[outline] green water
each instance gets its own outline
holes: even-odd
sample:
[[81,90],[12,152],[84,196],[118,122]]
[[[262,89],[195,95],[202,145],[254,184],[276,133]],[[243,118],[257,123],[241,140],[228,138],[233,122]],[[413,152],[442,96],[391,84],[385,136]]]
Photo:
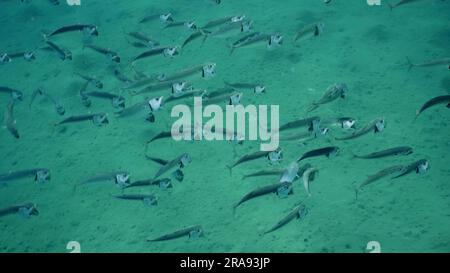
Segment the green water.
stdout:
[[[429,98],[450,94],[450,74],[447,65],[408,68],[406,57],[417,63],[450,57],[450,2],[425,0],[400,6],[391,11],[384,0],[379,7],[367,5],[365,1],[335,0],[328,5],[319,0],[276,1],[272,0],[223,0],[219,6],[208,0],[161,0],[155,1],[81,0],[81,7],[69,6],[63,1],[57,7],[44,0],[34,0],[30,3],[1,0],[0,5],[0,51],[8,53],[36,49],[36,61],[27,62],[19,58],[0,66],[0,85],[24,91],[24,100],[15,104],[14,116],[21,139],[16,139],[5,129],[0,131],[0,174],[35,168],[49,168],[52,180],[43,184],[34,183],[32,177],[11,181],[0,187],[0,208],[30,202],[35,203],[40,215],[28,219],[12,214],[0,217],[0,252],[69,252],[65,246],[71,241],[79,242],[82,252],[365,252],[368,241],[379,241],[382,252],[450,252],[450,110],[442,104],[426,110],[414,121],[416,111]],[[116,118],[110,101],[93,98],[91,108],[85,108],[80,101],[79,91],[85,82],[74,72],[95,76],[104,83],[103,91],[123,94],[128,106],[143,100],[146,96],[132,96],[121,88],[127,85],[113,76],[111,64],[105,56],[83,47],[82,33],[74,32],[51,37],[51,41],[70,50],[74,60],[61,61],[54,52],[46,50],[41,33],[52,31],[62,26],[81,23],[98,25],[99,36],[92,38],[92,43],[118,52],[122,60],[118,67],[132,80],[135,76],[130,64],[131,59],[146,49],[133,47],[126,32],[140,31],[166,45],[180,45],[192,32],[184,27],[164,28],[158,20],[141,24],[137,23],[144,15],[171,12],[175,21],[194,20],[200,26],[213,19],[242,14],[253,21],[253,30],[265,33],[281,33],[285,39],[281,46],[268,50],[266,45],[238,48],[230,56],[228,46],[244,34],[195,40],[173,59],[156,56],[137,62],[135,68],[149,76],[173,72],[208,62],[216,63],[216,75],[210,80],[195,76],[188,80],[196,88],[211,90],[223,87],[224,82],[263,82],[268,92],[258,95],[244,90],[243,104],[280,105],[280,124],[309,116],[357,118],[357,129],[377,118],[385,118],[387,126],[380,134],[369,133],[353,140],[337,141],[332,137],[349,134],[341,129],[332,127],[329,136],[318,138],[303,145],[297,141],[281,141],[284,157],[279,165],[272,168],[264,158],[236,166],[231,175],[226,167],[244,154],[259,151],[259,141],[246,141],[241,145],[223,141],[176,142],[169,138],[153,142],[146,148],[145,142],[160,132],[169,130],[175,119],[170,117],[171,102],[158,112],[154,124],[145,120],[145,111],[127,118]],[[146,207],[142,202],[116,199],[110,195],[121,194],[121,190],[111,181],[83,185],[74,190],[76,184],[100,173],[124,170],[131,174],[131,181],[152,178],[159,168],[158,164],[146,159],[145,154],[170,160],[185,152],[192,156],[192,163],[184,168],[184,180],[179,182],[172,178],[173,188],[166,191],[153,186],[126,189],[125,193],[154,193],[158,198],[158,206]],[[294,193],[286,199],[270,194],[246,201],[233,212],[233,206],[242,196],[258,187],[278,182],[277,176],[242,179],[242,175],[258,171],[285,167],[305,152],[327,146],[338,146],[341,152],[334,158],[318,157],[305,160],[320,171],[311,185],[311,197],[307,198],[301,178],[293,182]],[[355,201],[355,189],[367,176],[394,165],[406,165],[423,158],[429,160],[431,168],[424,174],[411,173],[394,180],[385,177],[364,188]],[[305,110],[334,83],[345,83],[348,87],[347,97],[321,106],[309,114]],[[53,126],[65,117],[96,112],[108,112],[109,124],[101,127],[85,122]],[[413,154],[366,160],[352,158],[352,152],[362,154],[402,145],[413,146]],[[145,241],[191,225],[202,225],[204,237],[190,240],[187,236],[168,241],[152,242]],[[310,212],[302,219],[292,221],[272,233],[260,235],[276,223],[302,200]],[[294,35],[302,26],[322,21],[325,25],[322,35],[293,44]],[[40,87],[56,99],[66,108],[66,116],[58,116],[50,100],[38,95],[29,108],[32,92]],[[10,100],[7,94],[0,93],[2,116]],[[147,96],[169,96],[170,89],[164,89]],[[179,102],[193,102],[188,98]]]

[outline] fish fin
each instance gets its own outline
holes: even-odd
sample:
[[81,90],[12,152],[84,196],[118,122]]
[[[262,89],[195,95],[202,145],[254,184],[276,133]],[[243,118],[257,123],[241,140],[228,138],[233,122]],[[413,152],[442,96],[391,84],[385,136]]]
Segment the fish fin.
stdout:
[[414,65],[411,61],[409,57],[406,57],[408,68],[408,72],[412,69]]
[[232,175],[232,168],[234,167],[227,165],[225,166],[228,168],[230,175],[231,177]]

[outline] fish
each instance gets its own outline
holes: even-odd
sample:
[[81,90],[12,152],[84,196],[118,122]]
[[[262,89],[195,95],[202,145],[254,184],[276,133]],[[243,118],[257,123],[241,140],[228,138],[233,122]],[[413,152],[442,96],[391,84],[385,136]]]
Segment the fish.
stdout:
[[166,99],[165,102],[166,103],[172,102],[189,97],[198,96],[202,96],[202,94],[206,93],[206,90],[198,89],[192,89],[194,90],[184,91],[180,92],[180,94],[173,94]]
[[411,3],[421,1],[419,0],[400,0],[400,1],[394,4],[388,3],[389,6],[391,10],[392,10],[397,7],[403,5]]
[[405,167],[401,165],[394,165],[381,170],[378,172],[372,175],[368,176],[366,180],[359,185],[360,186],[355,189],[356,199],[357,199],[359,191],[364,187],[372,183],[377,181],[382,178],[393,174],[400,171]]
[[347,117],[340,117],[336,118],[331,118],[323,119],[321,122],[322,125],[327,126],[336,126],[346,130],[354,129],[354,128],[356,124],[356,120],[355,118]]
[[174,21],[171,13],[166,13],[162,14],[156,14],[148,15],[143,18],[138,22],[140,23],[144,23],[158,19],[159,20],[163,23],[167,23],[172,22]]
[[[143,89],[136,91],[131,91],[131,95],[135,96],[159,91],[161,90],[168,89],[172,88],[174,84],[176,84],[180,82],[179,80],[163,81],[159,82],[153,82],[153,80],[151,80],[149,81],[154,83],[147,84]],[[136,83],[133,85],[135,86],[138,84]],[[141,81],[141,85],[143,82],[144,81]]]
[[297,159],[297,162],[299,162],[304,159],[313,157],[325,155],[325,156],[329,157],[329,158],[338,154],[340,150],[339,147],[333,146],[328,146],[330,147],[326,147],[313,150],[307,152]]
[[160,45],[160,42],[149,37],[144,34],[145,33],[139,32],[129,32],[127,34],[137,40],[141,41],[147,47],[148,47],[152,48]]
[[280,46],[283,42],[283,36],[279,34],[266,34],[259,32],[256,32],[249,34],[236,41],[231,44],[230,48],[230,56],[237,48],[241,48],[256,44],[262,43],[266,43],[268,48],[270,48],[276,45]]
[[391,178],[394,179],[395,179],[410,173],[414,171],[421,174],[425,172],[430,168],[429,161],[426,159],[421,159],[419,160],[414,162],[406,166],[403,166],[400,171],[400,174],[399,174],[395,176]]
[[31,216],[35,216],[39,215],[39,211],[37,210],[36,205],[30,202],[28,203],[21,204],[19,205],[15,205],[0,209],[0,217],[8,215],[17,213],[26,218],[30,217]]
[[413,148],[412,148],[408,146],[398,146],[400,147],[395,147],[379,151],[364,155],[357,155],[353,154],[354,158],[367,159],[382,158],[384,157],[396,155],[408,155],[412,153],[413,153]]
[[153,179],[149,179],[139,180],[135,181],[127,185],[125,188],[137,187],[146,186],[158,185],[161,188],[166,189],[172,187],[171,180],[170,178],[155,179],[151,178]]
[[229,36],[236,35],[240,33],[244,33],[248,32],[252,29],[253,21],[249,20],[245,20],[241,21],[231,22],[229,23],[224,25],[218,29],[210,32],[205,38],[210,37],[218,37],[216,38],[224,37],[224,38]]
[[32,94],[29,106],[31,109],[31,106],[37,94],[42,95],[48,98],[54,105],[56,113],[60,115],[64,115],[65,114],[65,110],[64,106],[55,99],[41,88],[37,88]]
[[225,95],[229,95],[234,92],[235,92],[235,89],[231,87],[227,86],[223,87],[216,89],[215,90],[206,92],[203,97],[210,99],[214,98],[215,97]]
[[309,210],[307,208],[303,203],[299,203],[301,204],[296,205],[290,212],[277,223],[271,228],[263,233],[263,235],[270,233],[284,226],[291,221],[296,218],[301,220],[302,219],[307,215]]
[[419,110],[416,111],[416,118],[415,116],[416,120],[420,114],[427,109],[433,106],[444,103],[444,105],[445,103],[447,108],[450,108],[450,95],[441,95],[443,96],[438,96],[431,99],[424,103]]
[[164,75],[161,77],[161,81],[168,81],[179,80],[199,73],[200,71],[202,79],[203,78],[209,78],[214,76],[215,72],[216,64],[211,62],[208,62],[203,64],[195,66],[176,72],[172,74]]
[[209,105],[214,104],[225,103],[229,105],[231,105],[232,101],[234,105],[239,102],[243,94],[239,92],[234,92],[230,94],[225,93],[221,95],[211,97],[207,96],[206,95],[202,101],[202,105],[206,106]]
[[[19,51],[21,52],[8,53],[7,56],[11,59],[22,58],[27,61],[32,61],[36,59],[36,56],[34,51]],[[1,64],[1,60],[0,62]]]
[[215,27],[229,23],[241,22],[245,19],[245,15],[234,15],[232,16],[227,16],[217,19],[212,20],[208,22],[199,29],[207,29]]
[[248,193],[243,197],[234,205],[233,210],[234,210],[242,204],[247,201],[260,196],[268,194],[277,192],[279,188],[290,186],[292,184],[289,182],[281,182],[283,183],[279,183],[271,184],[266,186],[260,187]]
[[90,92],[84,92],[84,95],[87,96],[93,97],[100,98],[108,99],[112,101],[112,104],[114,108],[125,108],[125,99],[123,96],[108,92],[92,91],[88,91]]
[[78,122],[90,120],[97,126],[99,126],[110,123],[109,122],[106,113],[100,112],[101,113],[89,114],[75,116],[71,116],[55,124],[55,126],[63,124]]
[[172,160],[166,164],[161,167],[154,176],[153,179],[155,179],[161,176],[171,169],[175,167],[180,168],[180,169],[185,167],[186,166],[191,162],[191,158],[190,157],[187,153],[183,153],[183,154]]
[[408,66],[408,70],[410,70],[414,67],[429,67],[442,65],[443,67],[444,65],[446,66],[450,65],[450,58],[445,58],[427,61],[427,62],[415,64],[411,62],[411,60],[407,57]]
[[34,169],[30,169],[11,172],[9,172],[5,174],[0,174],[0,183],[11,181],[28,177],[34,177],[34,181],[38,183],[42,183],[50,181],[51,177],[50,170],[46,168],[36,168]]
[[334,139],[339,140],[348,140],[356,138],[366,134],[369,132],[373,131],[374,133],[378,133],[382,132],[385,128],[386,124],[384,118],[377,118],[370,122],[362,128],[354,132],[350,135],[343,137],[337,137]]
[[284,169],[282,173],[279,181],[280,183],[287,182],[292,183],[298,176],[299,168],[300,168],[299,164],[295,161],[293,162],[292,162]]
[[294,42],[305,39],[305,38],[314,37],[320,36],[322,34],[324,27],[324,23],[322,22],[316,22],[305,26],[298,31],[294,37]]
[[[288,168],[282,168],[284,169],[265,170],[260,171],[245,175],[244,174],[242,178],[243,180],[250,177],[268,176],[277,175],[281,176],[287,169]],[[307,169],[311,167],[312,166],[308,163],[306,163],[298,168],[297,176],[302,176],[304,172]]]
[[56,52],[59,58],[64,61],[65,60],[72,60],[72,54],[68,49],[62,48],[56,44],[52,42],[47,40],[46,43],[52,50]]
[[119,195],[114,195],[113,197],[120,199],[127,200],[138,200],[142,201],[145,205],[150,206],[154,206],[158,204],[158,200],[156,196],[152,194],[123,194]]
[[[270,153],[274,151],[258,151],[250,154],[246,154],[240,158],[234,163],[231,165],[226,165],[229,170],[231,176],[232,169],[237,166],[243,163],[258,159],[260,158],[269,156]],[[281,151],[281,149],[277,149],[275,152]]]
[[187,28],[192,30],[196,30],[197,28],[195,21],[180,21],[178,22],[170,22],[164,25],[164,29],[176,27],[183,26]]
[[310,184],[315,178],[318,172],[318,169],[313,167],[311,167],[304,171],[304,172],[302,176],[303,183],[305,190],[309,197],[311,196],[310,189]]
[[5,110],[4,117],[4,122],[7,129],[16,139],[19,139],[20,137],[18,130],[16,126],[16,121],[13,115],[14,106],[15,104],[14,100],[11,100],[8,104]]
[[88,82],[96,87],[96,88],[101,89],[103,88],[104,84],[99,80],[94,77],[90,76],[84,75],[80,73],[75,72],[74,74],[78,76]]
[[339,98],[345,98],[348,91],[347,85],[345,84],[338,84],[336,83],[327,88],[326,92],[325,93],[322,97],[322,98],[317,101],[313,102],[311,106],[307,109],[307,112],[310,112],[316,109],[321,105],[332,102],[333,101]]
[[121,59],[119,55],[115,52],[108,49],[102,48],[98,46],[88,44],[88,45],[83,46],[89,48],[97,52],[106,56],[107,58],[116,63],[120,63]]
[[0,93],[5,93],[9,94],[12,99],[12,100],[17,101],[22,101],[23,99],[23,92],[19,90],[4,86],[0,86]]
[[138,113],[147,108],[147,104],[148,102],[147,100],[143,100],[145,101],[138,102],[131,106],[126,108],[123,108],[122,110],[115,112],[116,117],[122,118],[131,116]]
[[134,63],[138,60],[139,60],[153,56],[160,55],[162,54],[165,57],[173,57],[179,54],[176,46],[166,46],[162,47],[159,47],[153,48],[140,54],[134,58],[132,62]]
[[312,128],[314,123],[319,123],[320,121],[320,117],[316,116],[311,117],[293,121],[286,123],[280,126],[278,131],[280,132],[282,131],[299,128],[304,127],[308,127],[309,131]]
[[116,171],[114,172],[102,173],[89,178],[75,185],[74,188],[75,189],[80,186],[93,183],[106,181],[110,181],[114,180],[116,185],[122,188],[126,188],[130,183],[130,176],[128,172],[126,171]]
[[255,94],[259,94],[267,92],[266,91],[266,87],[264,84],[260,83],[231,83],[225,82],[225,85],[236,90],[241,89],[248,89],[253,90]]
[[198,30],[190,35],[189,35],[188,39],[187,37],[183,43],[182,42],[181,48],[184,48],[186,45],[195,40],[198,38],[203,37],[203,42],[201,43],[204,43],[206,39],[208,34],[210,34],[210,32],[206,30],[200,29]]
[[133,81],[124,74],[123,73],[122,71],[116,68],[115,68],[113,73],[116,78],[120,81],[125,83],[129,85],[129,83],[130,85]]
[[159,139],[167,138],[171,138],[172,136],[172,135],[171,131],[163,131],[156,135],[148,141],[147,140],[147,144]]
[[195,226],[190,226],[161,236],[153,239],[147,239],[147,242],[165,241],[174,239],[182,237],[187,235],[190,238],[197,238],[202,237],[204,232],[201,226],[199,225],[193,225]]
[[82,31],[82,32],[87,34],[90,36],[98,36],[99,34],[97,27],[97,26],[90,24],[77,24],[73,25],[70,25],[61,27],[48,34],[44,34],[44,38],[47,38],[65,33],[77,31]]

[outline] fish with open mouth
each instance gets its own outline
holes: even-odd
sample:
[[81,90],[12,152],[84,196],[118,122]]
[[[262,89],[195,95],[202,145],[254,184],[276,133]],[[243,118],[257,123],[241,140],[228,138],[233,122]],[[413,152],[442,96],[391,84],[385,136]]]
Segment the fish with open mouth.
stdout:
[[272,164],[276,162],[278,162],[282,160],[282,150],[279,148],[273,151],[258,151],[250,154],[246,154],[240,158],[234,163],[232,165],[228,165],[226,166],[229,170],[231,176],[232,170],[233,168],[243,163],[255,160],[261,158],[266,157],[271,163]]
[[187,166],[192,161],[190,157],[187,153],[183,153],[183,154],[172,160],[168,162],[160,168],[154,176],[153,179],[156,179],[164,174],[174,168],[181,169]]
[[120,109],[125,108],[125,99],[123,96],[108,92],[94,91],[88,91],[90,92],[85,92],[83,93],[85,96],[111,100],[112,104],[113,107],[116,108]]
[[234,89],[234,90],[247,89],[254,90],[252,91],[256,94],[261,94],[266,92],[266,87],[264,84],[260,83],[232,83],[224,82],[226,86],[227,86]]
[[65,33],[77,31],[81,31],[82,32],[88,36],[98,36],[99,34],[97,28],[97,26],[90,24],[76,24],[74,25],[70,25],[61,27],[52,32],[48,34],[43,34],[45,39],[46,38],[47,38]]
[[333,101],[339,98],[345,98],[348,91],[347,85],[345,84],[338,84],[336,83],[327,88],[326,92],[325,93],[322,97],[322,98],[317,101],[313,102],[311,106],[307,109],[307,112],[310,112],[316,109],[321,105],[332,102]]
[[141,201],[147,206],[152,207],[150,206],[155,206],[158,204],[158,200],[156,196],[153,194],[122,194],[120,195],[114,195],[113,197],[120,199],[127,200],[136,200]]
[[280,132],[282,131],[294,129],[303,127],[307,127],[309,131],[312,131],[313,129],[316,125],[314,124],[320,124],[321,120],[320,117],[316,116],[311,117],[307,118],[292,121],[284,124],[280,126],[278,131]]
[[414,162],[406,166],[403,166],[400,171],[400,174],[399,174],[395,176],[391,178],[393,179],[398,178],[402,176],[406,175],[412,172],[415,172],[419,174],[425,173],[430,168],[429,161],[426,159],[421,159],[419,160]]
[[450,58],[445,58],[433,60],[428,61],[423,63],[419,63],[415,64],[411,62],[411,60],[407,57],[408,66],[408,70],[410,70],[414,67],[427,67],[438,66],[443,65],[441,66],[446,66],[450,65]]
[[339,140],[348,140],[356,138],[364,135],[372,131],[375,133],[380,133],[384,131],[386,124],[384,118],[377,118],[370,122],[362,128],[352,133],[351,135],[342,137],[337,137],[334,139]]
[[88,184],[90,184],[98,182],[107,182],[114,181],[116,185],[120,188],[125,188],[130,185],[130,175],[128,172],[124,171],[115,171],[117,172],[112,172],[99,174],[85,180],[79,183],[74,186],[74,190],[80,186]]
[[23,92],[19,90],[14,89],[9,87],[4,86],[0,86],[0,93],[5,93],[9,94],[13,101],[22,101],[23,99]]
[[39,211],[37,209],[35,204],[31,203],[27,203],[23,204],[10,206],[6,208],[1,208],[0,211],[0,217],[12,214],[18,214],[25,218],[28,218],[32,216],[36,216],[39,215]]
[[94,77],[90,76],[84,75],[80,73],[75,72],[74,74],[78,76],[96,87],[96,88],[101,89],[103,88],[104,84],[99,80]]
[[197,30],[197,26],[195,22],[196,21],[191,20],[189,21],[184,21],[174,22],[170,22],[164,25],[164,29],[170,28],[183,26],[190,30]]
[[47,98],[54,104],[55,109],[56,113],[60,115],[64,115],[65,113],[65,107],[52,96],[46,92],[41,88],[37,88],[32,94],[29,106],[31,108],[32,103],[33,103],[36,96],[39,95],[45,96]]
[[63,48],[52,42],[48,40],[47,39],[46,43],[50,49],[55,52],[60,59],[64,61],[65,60],[72,60],[72,52],[65,48]]
[[413,153],[413,148],[412,148],[408,146],[397,146],[399,147],[395,147],[379,151],[364,155],[357,155],[353,154],[354,158],[367,159],[384,158],[384,157],[400,155],[408,155]]
[[340,151],[339,147],[333,146],[328,146],[330,147],[326,147],[313,150],[307,152],[297,159],[297,162],[301,162],[300,161],[305,159],[308,158],[320,156],[325,156],[329,158],[336,156],[339,152]]
[[322,22],[316,22],[309,25],[307,25],[303,27],[298,31],[294,37],[294,42],[303,41],[301,40],[307,39],[311,37],[316,37],[321,35],[323,31],[324,27],[324,23]]
[[178,46],[165,46],[163,47],[159,47],[153,48],[140,54],[133,59],[133,64],[138,60],[142,60],[142,59],[150,57],[159,55],[163,55],[165,57],[170,57],[170,58],[174,57],[179,54],[177,47]]
[[176,72],[172,74],[162,74],[159,78],[160,81],[165,81],[165,82],[169,81],[178,80],[195,75],[199,73],[202,73],[200,74],[202,78],[209,78],[215,76],[216,72],[216,64],[214,63],[209,62],[207,63],[195,66]]
[[268,45],[266,46],[270,49],[274,46],[281,46],[283,42],[283,36],[279,34],[266,34],[259,32],[255,32],[250,34],[249,34],[234,42],[231,45],[230,56],[237,48],[241,48],[257,44],[264,43]]
[[233,210],[234,211],[235,211],[237,207],[238,207],[245,202],[254,198],[258,197],[272,193],[278,193],[279,188],[287,187],[291,187],[291,183],[289,182],[284,182],[280,183],[276,183],[261,187],[258,188],[248,193],[243,197],[234,205]]
[[270,229],[263,233],[263,235],[270,233],[284,226],[291,221],[296,218],[300,220],[304,219],[304,217],[308,214],[309,210],[303,203],[299,203],[301,204],[296,205],[291,211]]
[[4,122],[7,129],[16,139],[19,139],[20,137],[18,130],[16,126],[16,121],[13,115],[14,108],[15,102],[14,100],[11,100],[8,104],[5,110],[4,117]]
[[201,226],[199,225],[193,225],[195,226],[190,226],[161,236],[153,239],[147,239],[148,242],[165,241],[174,239],[179,238],[185,236],[187,236],[192,239],[195,239],[203,236],[204,232]]
[[131,32],[127,33],[129,36],[139,41],[138,43],[131,43],[137,47],[141,47],[140,46],[144,47],[153,48],[160,45],[160,42],[156,40],[149,37],[143,33],[142,32],[138,32],[134,31],[136,32]]
[[450,95],[441,95],[443,96],[438,96],[431,99],[424,103],[419,110],[417,110],[415,119],[417,119],[417,118],[422,112],[431,107],[440,104],[446,104],[446,108],[450,108]]
[[89,114],[73,116],[71,116],[55,124],[55,126],[57,126],[63,124],[79,122],[86,121],[91,121],[97,126],[101,126],[109,123],[106,113],[100,112],[102,113]]
[[0,183],[2,183],[14,180],[30,177],[34,177],[34,181],[38,183],[42,183],[50,181],[51,177],[50,170],[45,168],[37,168],[33,169],[30,169],[12,172],[11,172],[4,174],[0,174]]
[[105,56],[111,61],[116,63],[120,63],[121,59],[117,52],[111,51],[113,50],[108,49],[93,45],[88,44],[83,46],[91,49],[94,51],[104,55]]
[[396,166],[391,166],[381,170],[378,172],[372,175],[368,176],[366,180],[359,185],[355,190],[355,194],[357,200],[358,197],[358,193],[360,192],[362,188],[372,183],[377,181],[382,178],[403,170],[405,166],[399,165],[394,165]]

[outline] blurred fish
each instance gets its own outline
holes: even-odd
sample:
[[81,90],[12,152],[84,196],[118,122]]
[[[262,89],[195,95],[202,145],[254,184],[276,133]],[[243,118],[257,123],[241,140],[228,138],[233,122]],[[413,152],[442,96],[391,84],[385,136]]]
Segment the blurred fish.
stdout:
[[88,92],[84,92],[83,95],[93,97],[107,99],[111,100],[113,107],[121,109],[121,108],[125,108],[125,99],[123,96],[108,92],[92,91]]
[[137,200],[142,201],[145,205],[150,206],[154,206],[158,204],[158,202],[157,197],[153,194],[123,194],[119,195],[114,195],[113,197],[120,199],[129,200]]
[[26,218],[28,218],[31,216],[35,216],[39,215],[39,211],[37,209],[35,204],[31,203],[24,203],[26,204],[15,205],[0,209],[0,217],[8,215],[17,213],[22,216]]
[[80,77],[96,87],[96,88],[101,89],[102,89],[104,85],[103,84],[102,82],[94,77],[90,76],[84,75],[80,73],[75,72],[74,74]]
[[416,2],[421,1],[419,0],[400,0],[400,1],[394,4],[392,4],[388,3],[389,6],[391,10],[392,10],[397,7],[403,5]]
[[88,45],[90,44],[83,46],[89,48],[99,53],[104,55],[110,60],[116,63],[120,63],[120,59],[121,60],[118,54],[118,53],[115,52],[108,49],[103,48],[93,45]]
[[266,43],[268,48],[270,48],[276,45],[280,46],[282,44],[283,40],[283,36],[279,34],[266,34],[258,32],[254,32],[254,33],[249,34],[234,42],[231,45],[230,55],[233,53],[235,49],[249,46],[262,43]]
[[9,94],[12,100],[15,101],[22,101],[23,99],[23,92],[19,90],[4,86],[0,86],[0,93],[5,93]]
[[310,37],[315,37],[321,35],[323,31],[324,25],[324,23],[322,22],[318,22],[308,25],[305,26],[298,31],[294,37],[294,42],[300,41],[306,39]]
[[234,205],[233,209],[235,212],[235,209],[245,202],[254,198],[268,194],[273,193],[277,193],[278,189],[286,186],[290,186],[292,184],[289,182],[285,182],[281,183],[278,183],[272,184],[258,188],[248,193],[243,197]]
[[191,159],[189,155],[187,153],[183,153],[183,154],[176,158],[172,160],[166,164],[161,167],[154,176],[153,179],[155,179],[161,176],[167,172],[168,171],[174,168],[180,169],[185,167],[186,166],[191,163]]
[[386,176],[391,175],[402,170],[404,167],[401,165],[396,165],[384,169],[372,175],[368,176],[368,178],[357,187],[355,191],[356,196],[356,200],[357,199],[359,191],[364,187]]
[[287,130],[289,130],[304,127],[306,127],[311,131],[315,123],[319,123],[320,122],[320,118],[318,116],[314,116],[312,117],[306,118],[293,121],[289,122],[284,124],[279,127],[279,132]]
[[64,61],[64,60],[69,59],[67,60],[72,60],[72,52],[65,48],[63,48],[52,42],[47,40],[46,43],[49,47],[50,48],[57,54],[60,59]]
[[16,139],[19,139],[20,137],[16,125],[16,121],[13,115],[14,104],[15,104],[14,100],[11,100],[8,104],[5,111],[4,116],[4,122],[7,129]]
[[231,16],[227,16],[217,19],[212,20],[208,22],[199,29],[208,29],[219,26],[229,23],[232,23],[241,22],[245,19],[245,15],[235,15]]
[[55,124],[55,126],[57,126],[63,124],[79,122],[86,121],[92,121],[96,126],[100,126],[109,123],[107,116],[105,113],[97,113],[93,114],[90,114],[74,116],[71,116]]
[[234,89],[248,89],[253,90],[254,93],[257,94],[265,93],[266,91],[266,87],[264,84],[260,83],[229,83],[224,81],[225,85]]
[[406,166],[403,166],[400,171],[400,174],[399,174],[395,176],[391,178],[393,179],[398,178],[402,176],[406,175],[414,171],[415,172],[419,174],[425,173],[430,168],[429,161],[425,159],[421,159],[419,160],[414,162]]
[[130,183],[130,175],[128,172],[124,171],[114,171],[116,172],[111,172],[99,174],[89,178],[75,185],[74,188],[75,189],[80,186],[83,185],[99,182],[103,182],[114,181],[117,186],[121,188],[126,188]]
[[[6,54],[6,58],[10,61],[13,59],[22,58],[27,61],[32,61],[36,59],[36,56],[34,51],[22,51],[18,52],[10,53]],[[0,63],[3,63],[2,58],[0,55]]]
[[175,231],[153,239],[147,239],[148,242],[163,241],[170,240],[185,236],[189,236],[189,238],[197,238],[203,236],[203,230],[201,226],[197,225],[193,226],[192,226]]
[[350,135],[345,137],[337,137],[334,139],[339,140],[348,140],[356,138],[366,134],[369,132],[373,131],[375,133],[379,133],[384,131],[386,124],[384,118],[376,118],[362,128],[354,132]]
[[136,32],[128,32],[127,34],[133,38],[141,42],[142,42],[143,45],[150,48],[153,48],[160,45],[160,42],[149,37],[143,33],[142,32],[138,32],[134,31]]
[[162,23],[166,24],[174,21],[171,13],[166,13],[164,14],[156,14],[148,15],[143,18],[138,22],[140,23],[144,23],[155,20],[159,20]]
[[450,95],[441,95],[443,96],[438,96],[431,99],[424,103],[419,110],[417,110],[415,119],[416,118],[417,120],[417,118],[422,112],[431,107],[440,104],[446,104],[446,108],[450,108]]
[[413,153],[413,148],[412,148],[408,146],[398,146],[400,147],[395,147],[379,151],[364,155],[357,155],[353,154],[354,158],[367,159],[383,158],[385,157],[397,155],[408,155],[412,153]]
[[162,55],[165,57],[173,57],[179,54],[178,50],[176,46],[164,46],[166,47],[161,47],[153,48],[140,54],[133,59],[133,63],[139,60],[150,57],[158,55]]
[[162,189],[165,189],[172,188],[171,178],[156,179],[150,178],[152,179],[147,179],[135,181],[126,186],[125,188],[137,187],[148,186],[158,186]]
[[55,108],[56,113],[60,115],[64,115],[65,114],[65,110],[64,106],[55,99],[50,95],[46,92],[44,92],[42,88],[37,88],[32,94],[29,106],[31,109],[31,106],[34,100],[37,95],[41,95],[47,97],[53,104]]
[[322,98],[317,101],[313,102],[311,106],[307,109],[308,112],[312,111],[316,109],[321,105],[332,102],[333,101],[339,98],[345,98],[347,94],[348,90],[347,85],[345,84],[338,84],[336,83],[327,88],[326,92],[325,93],[322,97]]
[[45,168],[36,168],[34,169],[30,169],[17,171],[13,172],[9,172],[5,174],[0,174],[0,183],[24,178],[29,177],[34,177],[34,181],[38,183],[42,183],[50,181],[51,177],[50,172],[50,170]]
[[89,36],[98,36],[99,34],[97,28],[97,26],[90,24],[77,24],[73,25],[70,25],[59,28],[52,32],[48,34],[44,34],[44,38],[48,38],[54,36],[65,33],[77,31],[81,31]]
[[264,235],[274,231],[284,226],[291,221],[296,218],[301,220],[305,217],[308,212],[308,210],[304,204],[300,202],[300,204],[295,206],[291,211],[276,224],[270,229],[263,233]]
[[267,157],[269,160],[269,154],[270,156],[273,152],[274,153],[278,154],[278,157],[274,160],[279,161],[280,161],[282,157],[282,150],[278,148],[277,150],[273,151],[258,151],[250,154],[246,154],[240,158],[234,163],[232,165],[228,165],[226,166],[229,170],[231,176],[232,170],[233,168],[243,163],[255,160],[263,157]]
[[297,162],[299,162],[304,159],[314,157],[326,155],[328,158],[336,156],[339,152],[340,150],[338,147],[334,146],[328,146],[330,147],[326,147],[313,150],[309,151],[305,153],[299,158],[298,157]]
[[165,23],[164,29],[170,28],[183,26],[191,30],[195,30],[197,29],[197,25],[196,25],[195,21],[180,21],[178,22],[170,22],[166,24]]
[[407,57],[408,66],[408,70],[410,70],[414,67],[423,67],[440,66],[438,65],[446,66],[450,65],[450,58],[445,58],[434,60],[429,61],[422,63],[415,64],[411,62],[409,58]]
[[248,32],[252,29],[253,21],[249,20],[245,20],[241,21],[231,22],[224,25],[218,29],[210,32],[207,36],[208,37],[218,37],[218,38],[222,37],[224,38],[230,36],[236,35],[240,33],[244,33]]
[[306,169],[302,176],[303,184],[308,197],[311,196],[310,189],[310,184],[315,178],[318,172],[318,169],[313,167]]

